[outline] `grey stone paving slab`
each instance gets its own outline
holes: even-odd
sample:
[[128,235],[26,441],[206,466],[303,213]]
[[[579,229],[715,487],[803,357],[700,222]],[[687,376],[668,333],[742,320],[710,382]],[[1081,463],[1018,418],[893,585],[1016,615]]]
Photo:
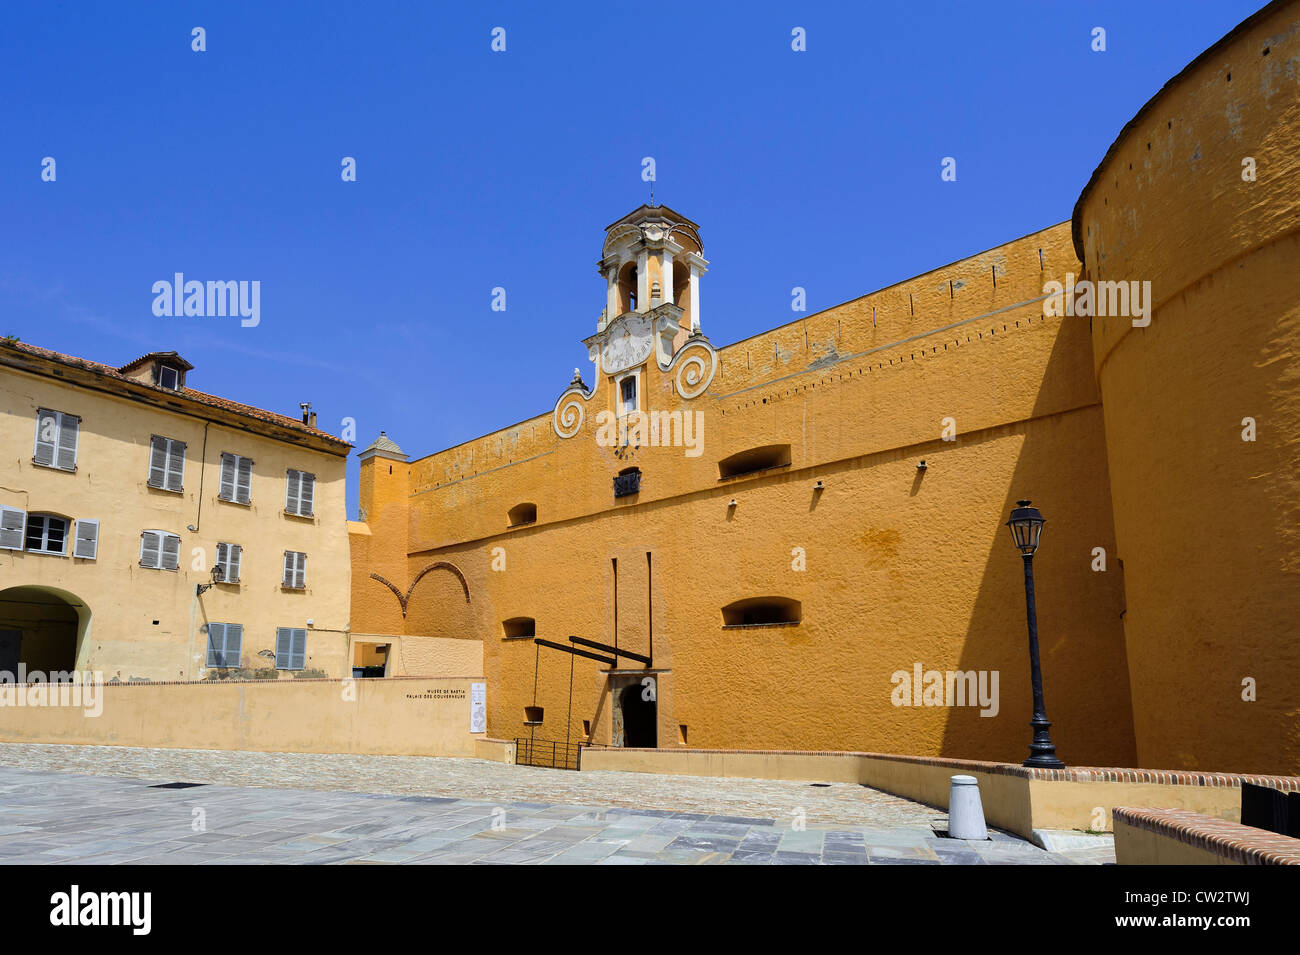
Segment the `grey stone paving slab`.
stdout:
[[[693,810],[704,805],[738,805],[718,795],[730,783],[751,798],[767,781],[672,778],[665,800],[681,798],[682,812],[657,806],[583,805],[571,801],[574,773],[545,770],[555,787],[549,798],[497,798],[472,782],[464,795],[425,795],[312,789],[313,773],[338,764],[292,754],[238,754],[255,758],[275,757],[279,772],[256,787],[221,783],[185,790],[150,789],[156,778],[189,778],[190,772],[151,772],[147,778],[14,767],[0,757],[0,865],[26,864],[201,865],[246,864],[619,864],[1093,864],[1114,861],[1110,842],[1081,839],[1072,852],[1052,854],[1004,832],[981,844],[937,838],[927,825],[935,810],[859,787],[845,787],[834,802],[820,807],[825,823],[808,811],[806,828],[790,828],[799,817],[774,797],[770,816]],[[656,777],[628,773],[636,779],[604,779],[593,792],[609,793],[612,785],[654,788]],[[458,764],[454,777],[465,783],[462,761],[422,760],[426,771],[447,763]],[[114,747],[67,747],[85,760],[85,750],[112,757]],[[529,794],[544,792],[543,781],[528,777]],[[14,758],[13,744],[0,744],[0,756]],[[239,765],[224,754],[223,771]],[[173,761],[175,753],[159,752],[160,762]],[[291,779],[298,785],[268,788]],[[691,792],[704,783],[707,793]]]

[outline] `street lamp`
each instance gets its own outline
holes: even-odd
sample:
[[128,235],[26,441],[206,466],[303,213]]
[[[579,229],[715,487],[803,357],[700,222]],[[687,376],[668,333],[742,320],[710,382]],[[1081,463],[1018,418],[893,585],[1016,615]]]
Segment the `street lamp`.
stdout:
[[1031,756],[1022,764],[1027,767],[1061,769],[1066,765],[1055,755],[1055,747],[1050,738],[1050,721],[1046,718],[1041,676],[1032,561],[1040,540],[1045,521],[1038,509],[1031,507],[1029,500],[1019,500],[1007,524],[1024,561],[1026,601],[1034,710],[1032,719],[1033,739],[1030,745]]
[[196,596],[200,596],[205,592],[213,587],[217,583],[223,582],[224,574],[222,565],[218,564],[213,567],[211,571],[212,584],[200,584],[196,585]]

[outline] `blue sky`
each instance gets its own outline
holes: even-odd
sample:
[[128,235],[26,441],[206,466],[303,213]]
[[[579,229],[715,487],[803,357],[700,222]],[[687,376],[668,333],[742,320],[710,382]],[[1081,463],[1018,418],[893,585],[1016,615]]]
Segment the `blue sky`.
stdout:
[[[591,377],[580,339],[592,333],[605,296],[595,269],[604,227],[648,199],[641,157],[657,160],[656,199],[699,222],[710,269],[701,286],[702,329],[720,346],[790,320],[790,288],[805,286],[811,313],[1063,220],[1107,147],[1140,106],[1189,61],[1264,2],[1196,2],[841,3],[608,3],[6,3],[0,22],[0,334],[119,366],[147,351],[175,349],[195,365],[191,386],[289,415],[311,400],[326,431],[354,417],[359,448],[384,428],[414,458],[549,410],[577,364]],[[155,317],[151,285],[180,271],[189,279],[261,281],[261,324],[243,328],[237,318]],[[942,157],[957,158],[957,182],[940,181]],[[357,159],[357,182],[341,181],[342,157]],[[356,510],[356,457],[349,468],[349,515]],[[1106,53],[1089,48],[1094,26],[1106,28]],[[791,51],[792,28],[806,29],[807,52]],[[206,29],[206,52],[191,51],[192,27]],[[490,50],[492,28],[506,29],[506,52]],[[57,181],[41,181],[43,157],[56,159]],[[492,311],[492,288],[506,288],[507,311]]]

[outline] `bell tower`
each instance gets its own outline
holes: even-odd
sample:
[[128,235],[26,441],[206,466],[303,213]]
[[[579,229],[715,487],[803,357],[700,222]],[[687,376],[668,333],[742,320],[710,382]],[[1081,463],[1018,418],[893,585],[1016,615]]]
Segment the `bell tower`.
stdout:
[[700,331],[699,279],[707,270],[708,263],[703,257],[698,225],[667,207],[660,205],[644,205],[606,227],[606,236],[598,269],[606,283],[606,305],[598,324],[598,332],[619,316],[632,312],[646,313],[663,304],[673,304],[682,310],[677,344]]

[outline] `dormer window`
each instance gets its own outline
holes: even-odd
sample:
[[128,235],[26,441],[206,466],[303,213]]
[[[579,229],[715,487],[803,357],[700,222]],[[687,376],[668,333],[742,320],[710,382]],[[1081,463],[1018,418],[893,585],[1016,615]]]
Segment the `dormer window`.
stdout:
[[180,389],[182,380],[182,372],[177,368],[173,366],[164,364],[159,364],[157,371],[156,385],[168,390],[176,391]]

